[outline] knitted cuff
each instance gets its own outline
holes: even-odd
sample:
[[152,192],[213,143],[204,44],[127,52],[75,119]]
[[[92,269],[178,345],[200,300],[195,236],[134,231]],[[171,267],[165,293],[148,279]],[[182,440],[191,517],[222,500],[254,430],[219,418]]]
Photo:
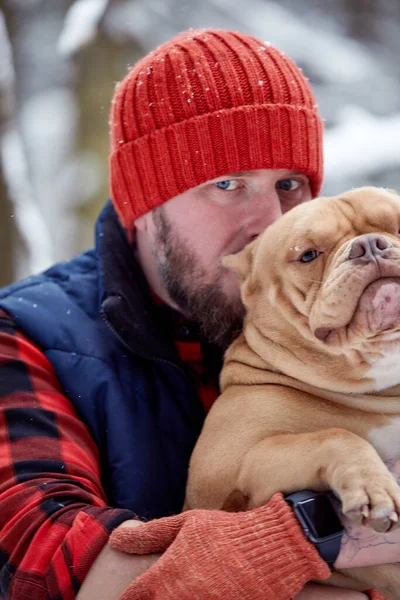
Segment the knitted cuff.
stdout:
[[282,586],[287,594],[293,586],[293,594],[300,590],[299,583],[304,584],[311,580],[323,580],[328,578],[331,574],[329,567],[321,558],[318,552],[310,542],[306,539],[295,515],[284,499],[282,494],[275,494],[265,507],[245,513],[239,532],[236,526],[226,533],[230,539],[232,546],[239,544],[253,568],[262,569],[268,564],[269,578],[269,585],[277,590]]

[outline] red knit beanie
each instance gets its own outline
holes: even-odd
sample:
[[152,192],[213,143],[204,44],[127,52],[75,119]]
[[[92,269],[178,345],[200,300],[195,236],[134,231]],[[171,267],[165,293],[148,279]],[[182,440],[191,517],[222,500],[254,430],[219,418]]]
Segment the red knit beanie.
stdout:
[[319,193],[322,179],[322,123],[309,84],[294,62],[281,52],[252,36],[224,30],[190,30],[162,45],[138,62],[120,84],[114,95],[111,113],[111,150],[110,161],[111,195],[122,225],[130,230],[136,218],[179,194],[208,180],[234,172],[258,169],[292,169],[309,176],[313,197]]

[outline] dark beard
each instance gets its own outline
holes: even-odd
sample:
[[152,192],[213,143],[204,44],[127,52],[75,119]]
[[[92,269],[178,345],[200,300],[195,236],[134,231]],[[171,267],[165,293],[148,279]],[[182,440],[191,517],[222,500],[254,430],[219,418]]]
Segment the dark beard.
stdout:
[[199,265],[195,254],[184,240],[180,239],[166,216],[162,206],[154,210],[154,221],[156,228],[156,242],[157,254],[153,251],[162,280],[169,295],[179,308],[180,312],[188,319],[197,323],[206,339],[224,349],[236,338],[242,328],[245,309],[239,298],[229,301],[218,280],[223,267],[220,265],[215,279],[212,283],[200,283],[205,279],[206,273]]

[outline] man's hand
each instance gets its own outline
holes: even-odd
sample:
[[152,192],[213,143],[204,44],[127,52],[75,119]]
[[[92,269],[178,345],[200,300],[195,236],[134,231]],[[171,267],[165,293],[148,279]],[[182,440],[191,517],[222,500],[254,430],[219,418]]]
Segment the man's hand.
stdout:
[[[341,515],[339,515],[347,533],[343,536],[341,548],[339,555],[334,565],[336,569],[340,569],[392,563],[400,563],[400,526],[387,533],[378,533],[366,526],[362,525],[355,525]],[[400,459],[389,467],[400,486]]]
[[295,597],[295,600],[367,600],[368,596],[363,593],[336,587],[325,586],[317,584],[310,584],[312,583],[306,585],[302,591]]
[[[77,596],[77,600],[117,600],[132,581],[138,577],[158,560],[160,554],[154,554],[142,556],[140,555],[134,556],[122,553],[107,544],[97,557],[83,583]],[[131,529],[141,525],[141,521],[127,520],[118,527],[122,528],[127,527]]]

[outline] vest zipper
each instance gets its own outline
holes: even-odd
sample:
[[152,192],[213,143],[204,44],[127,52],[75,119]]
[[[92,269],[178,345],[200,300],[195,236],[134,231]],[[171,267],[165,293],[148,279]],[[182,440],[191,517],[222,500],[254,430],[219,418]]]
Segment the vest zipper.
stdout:
[[109,321],[105,312],[102,307],[100,310],[100,315],[102,319],[105,323],[108,328],[112,333],[123,345],[126,348],[133,354],[135,354],[146,360],[152,360],[164,363],[174,367],[186,378],[189,383],[191,383],[190,379],[185,371],[177,364],[167,359],[156,357],[152,357],[146,356],[130,346],[115,329]]

